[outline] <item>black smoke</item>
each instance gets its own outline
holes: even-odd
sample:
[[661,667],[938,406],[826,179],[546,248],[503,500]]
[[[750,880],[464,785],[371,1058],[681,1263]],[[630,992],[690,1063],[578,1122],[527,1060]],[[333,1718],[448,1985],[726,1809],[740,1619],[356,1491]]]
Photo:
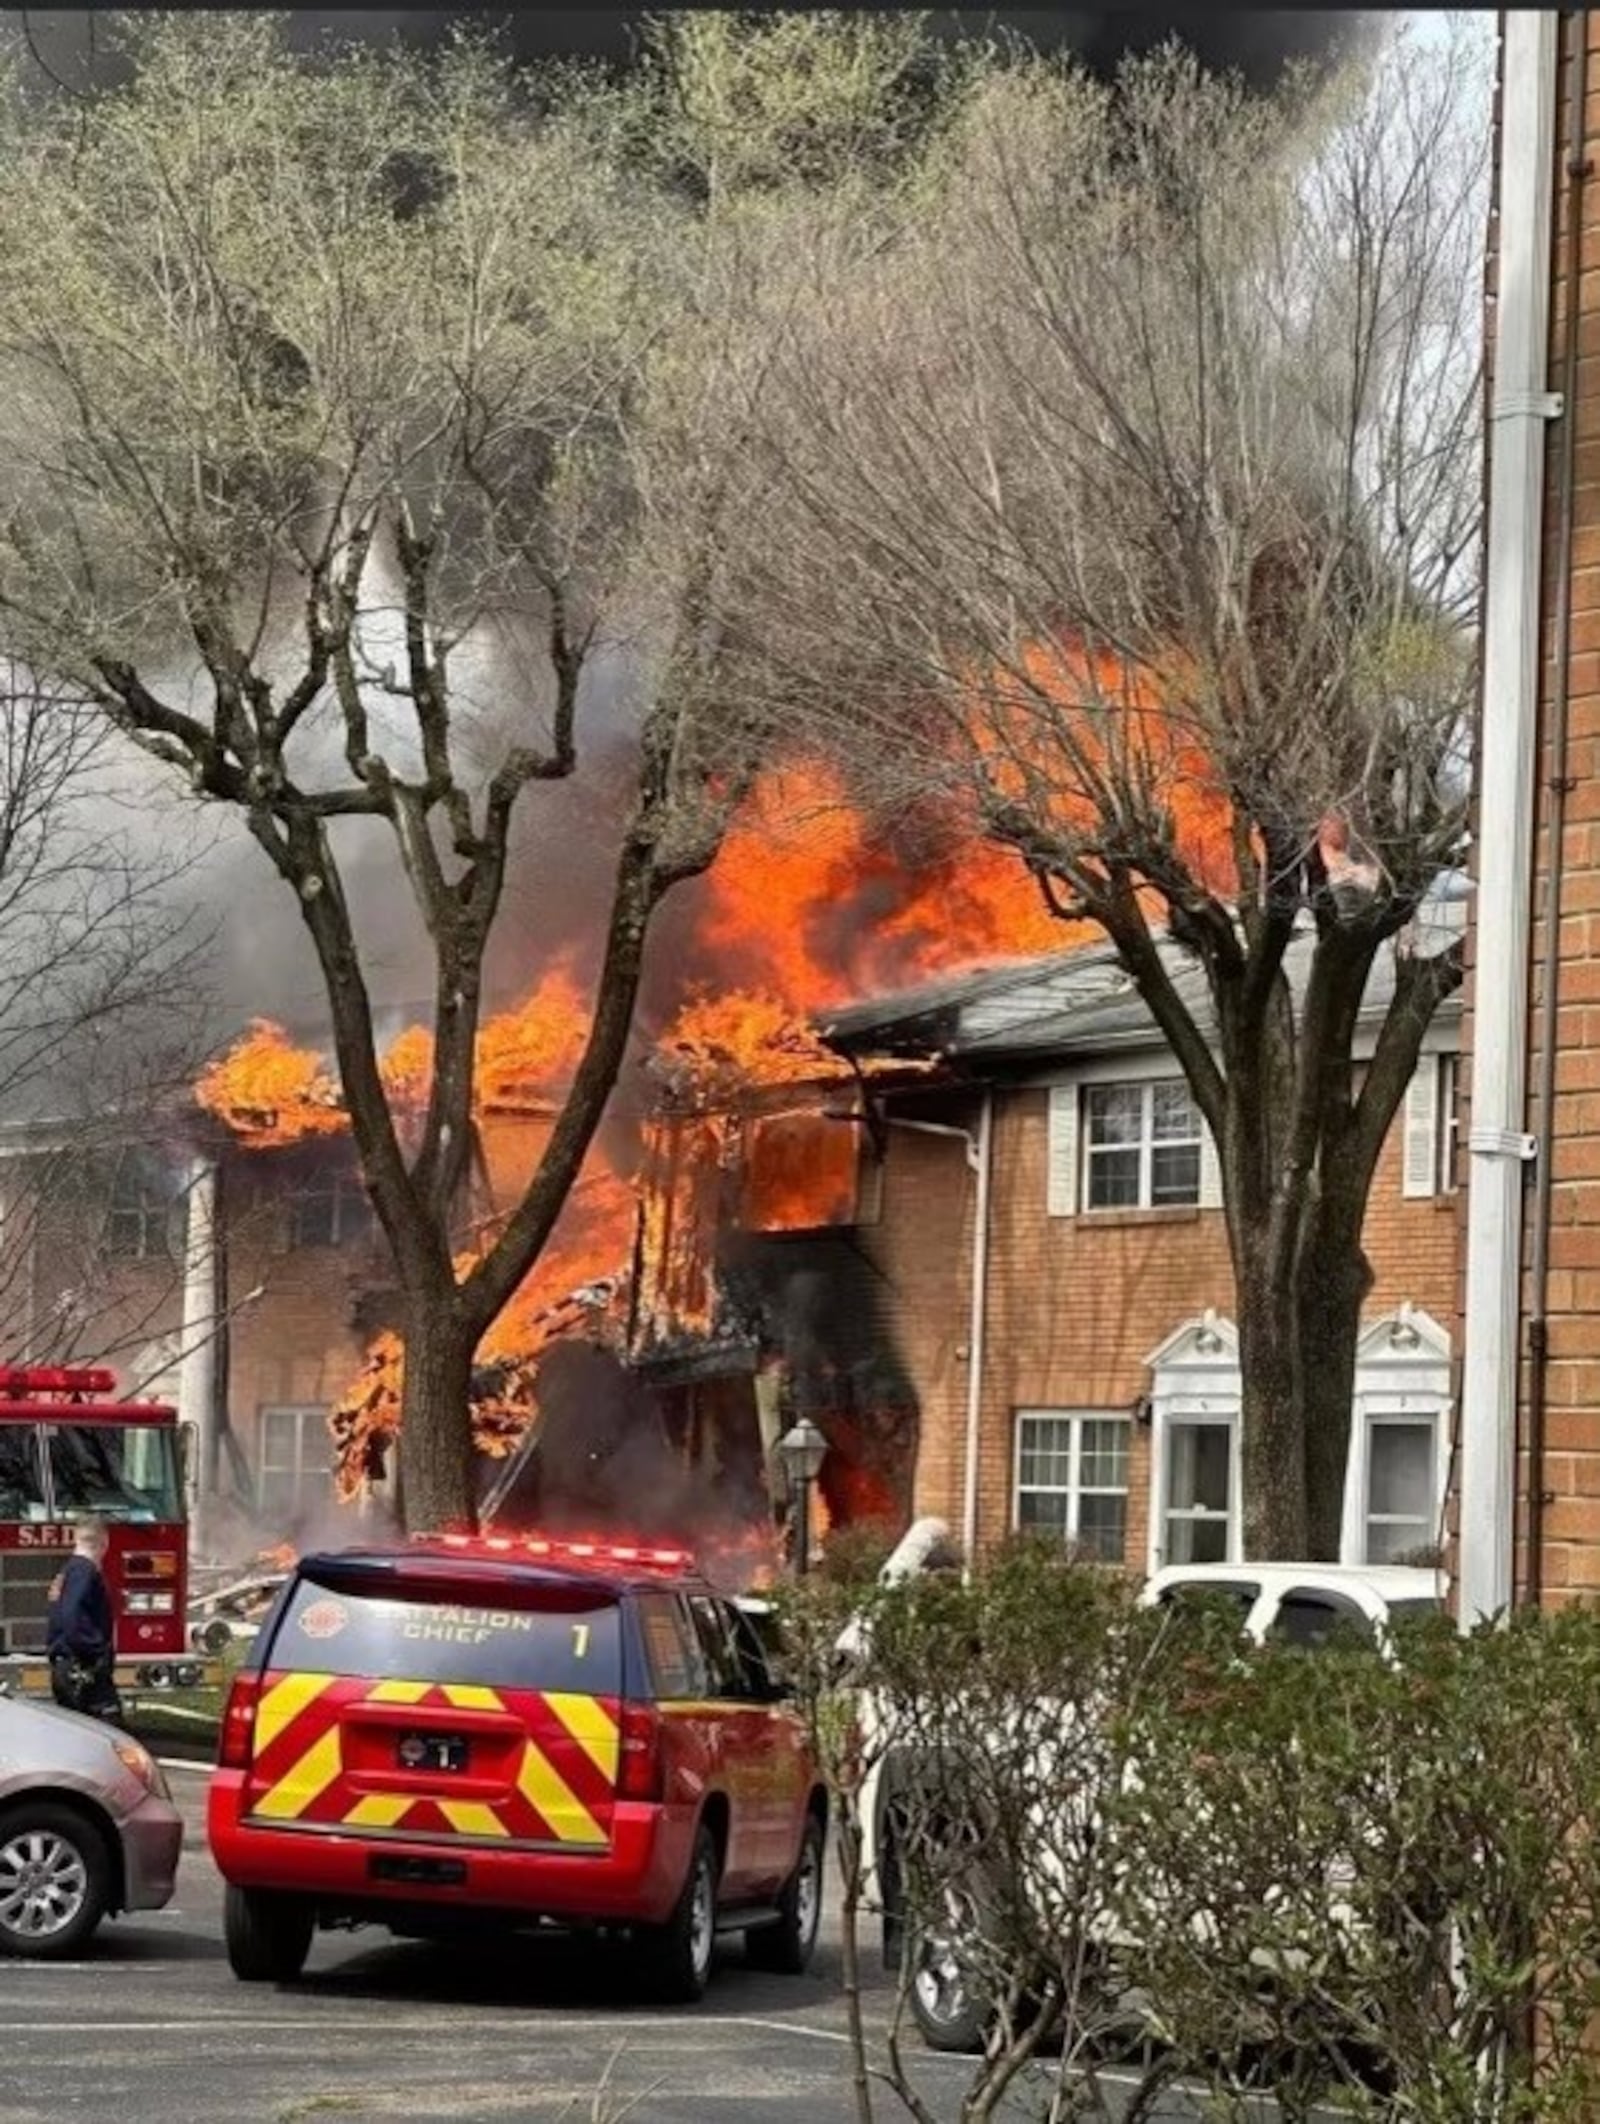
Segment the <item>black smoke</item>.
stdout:
[[[1377,18],[1370,10],[1225,10],[1197,7],[1158,10],[950,9],[931,13],[932,33],[946,40],[989,34],[1018,37],[1045,51],[1071,50],[1096,71],[1109,72],[1121,58],[1177,36],[1209,66],[1238,71],[1257,86],[1269,86],[1287,61],[1320,58],[1366,33]],[[286,17],[292,44],[305,51],[330,42],[436,48],[466,21],[496,29],[522,64],[572,56],[624,70],[638,50],[647,10],[605,7],[544,8],[509,15],[498,9],[289,9]],[[0,9],[0,24],[23,45],[34,65],[68,88],[117,79],[118,61],[100,9]]]

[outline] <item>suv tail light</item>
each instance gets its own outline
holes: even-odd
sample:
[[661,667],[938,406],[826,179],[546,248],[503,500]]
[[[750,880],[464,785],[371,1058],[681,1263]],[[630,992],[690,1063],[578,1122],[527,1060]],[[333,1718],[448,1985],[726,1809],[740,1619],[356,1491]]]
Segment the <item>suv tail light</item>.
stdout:
[[650,1802],[659,1801],[662,1791],[661,1730],[660,1714],[652,1704],[623,1702],[620,1712],[620,1743],[617,1794],[622,1799]]
[[238,1770],[249,1770],[253,1757],[253,1739],[255,1714],[261,1686],[259,1673],[242,1671],[233,1679],[220,1723],[217,1767]]

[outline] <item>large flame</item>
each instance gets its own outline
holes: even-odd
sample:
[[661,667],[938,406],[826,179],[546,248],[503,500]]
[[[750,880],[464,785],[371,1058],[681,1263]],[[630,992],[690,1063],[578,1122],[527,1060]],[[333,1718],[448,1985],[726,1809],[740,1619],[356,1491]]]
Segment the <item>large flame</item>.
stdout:
[[[476,1444],[488,1455],[506,1454],[535,1420],[538,1360],[558,1335],[587,1334],[621,1344],[621,1297],[630,1297],[644,1328],[675,1338],[716,1329],[715,1236],[730,1223],[755,1232],[812,1230],[856,1220],[870,1146],[862,1074],[819,1040],[806,1019],[816,1009],[967,966],[1074,948],[1096,933],[1053,914],[1019,856],[986,840],[954,797],[889,823],[853,800],[843,775],[818,759],[794,759],[760,776],[707,876],[688,895],[698,914],[685,972],[698,982],[660,1040],[652,1072],[667,1105],[643,1125],[634,1178],[594,1149],[545,1253],[479,1348],[472,1410]],[[1128,761],[1200,877],[1223,890],[1230,870],[1225,807],[1195,747],[1155,705],[1151,685],[1063,646],[1040,652],[1006,682],[974,693],[973,724],[994,788],[1069,832],[1087,822],[1084,798],[1061,792]],[[485,1021],[476,1044],[474,1106],[494,1203],[455,1265],[464,1278],[531,1175],[590,1029],[590,1007],[569,958],[553,959],[521,1007]],[[327,1060],[260,1020],[198,1083],[198,1099],[246,1144],[264,1150],[342,1131],[348,1120]],[[379,1333],[334,1416],[344,1493],[382,1465],[399,1425],[404,1357],[397,1334]],[[821,1505],[838,1522],[894,1516],[894,1483],[844,1424]],[[403,1136],[413,1131],[430,1093],[433,1037],[421,1026],[407,1028],[380,1057],[383,1086]],[[642,1277],[638,1291],[628,1282],[637,1220]],[[1066,697],[1083,706],[1065,731],[1054,703]]]
[[842,776],[826,763],[798,759],[761,777],[725,840],[707,880],[700,942],[713,962],[800,1013],[959,967],[1061,949],[1070,940],[1018,859],[944,817],[920,823],[916,853],[901,854],[886,829],[852,801]]
[[[349,1122],[338,1083],[321,1054],[294,1046],[283,1029],[269,1020],[257,1019],[234,1045],[202,1074],[195,1087],[199,1105],[220,1118],[248,1148],[271,1149],[343,1130]],[[477,1036],[474,1063],[474,1102],[478,1115],[546,1110],[570,1078],[589,1032],[589,1009],[570,962],[564,958],[549,966],[521,1006],[486,1019]],[[403,1030],[380,1057],[380,1074],[391,1109],[401,1116],[421,1111],[430,1092],[434,1058],[433,1036],[423,1026]]]

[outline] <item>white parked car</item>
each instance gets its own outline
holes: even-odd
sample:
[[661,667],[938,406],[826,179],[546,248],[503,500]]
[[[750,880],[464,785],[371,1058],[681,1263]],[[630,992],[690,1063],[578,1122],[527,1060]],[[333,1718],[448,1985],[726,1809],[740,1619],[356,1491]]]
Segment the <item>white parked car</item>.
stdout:
[[[1359,1568],[1312,1563],[1169,1565],[1152,1576],[1139,1595],[1140,1606],[1166,1606],[1189,1595],[1238,1600],[1242,1636],[1251,1642],[1286,1641],[1314,1648],[1340,1632],[1354,1630],[1382,1644],[1391,1622],[1444,1612],[1449,1586],[1444,1574],[1428,1568],[1397,1566]],[[860,1795],[866,1904],[881,1914],[885,1964],[895,1967],[903,1950],[895,1856],[889,1828],[893,1801],[914,1768],[909,1750],[897,1753],[889,1709],[864,1690],[856,1712],[869,1768]],[[985,2016],[965,1985],[954,1943],[930,1939],[919,1944],[909,2003],[918,2028],[932,2047],[957,2050],[978,2047]],[[928,1520],[914,1525],[882,1571],[886,1583],[913,1576],[949,1542],[943,1522]],[[853,1623],[841,1636],[838,1649],[845,1660],[862,1649],[862,1625]]]

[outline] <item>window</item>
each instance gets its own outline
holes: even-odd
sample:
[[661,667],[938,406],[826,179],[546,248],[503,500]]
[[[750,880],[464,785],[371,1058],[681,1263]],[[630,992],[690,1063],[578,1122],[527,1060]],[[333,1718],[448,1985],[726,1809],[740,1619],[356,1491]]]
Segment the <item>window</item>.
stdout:
[[1017,1418],[1016,1524],[1020,1530],[1052,1533],[1097,1560],[1120,1563],[1123,1559],[1127,1517],[1129,1420],[1125,1416],[1023,1411]]
[[308,1407],[263,1408],[260,1413],[258,1487],[261,1515],[273,1526],[287,1529],[301,1513],[330,1498],[333,1449],[326,1408]]
[[1373,1634],[1371,1622],[1359,1607],[1339,1594],[1307,1591],[1291,1591],[1282,1597],[1268,1634],[1271,1641],[1304,1648],[1319,1648],[1332,1640],[1361,1638],[1370,1641]]
[[1402,1123],[1402,1194],[1409,1199],[1425,1198],[1453,1192],[1456,1187],[1458,1057],[1452,1054],[1424,1054],[1419,1060],[1405,1096]]
[[646,1594],[636,1602],[655,1694],[664,1701],[690,1700],[706,1695],[707,1681],[703,1658],[678,1597],[672,1594]]
[[118,1159],[110,1197],[105,1230],[106,1253],[121,1260],[145,1260],[171,1256],[170,1233],[178,1191],[175,1174],[156,1153],[131,1149]]
[[1210,1608],[1235,1615],[1242,1631],[1260,1596],[1260,1584],[1229,1579],[1168,1586],[1160,1595],[1158,1603],[1162,1608],[1175,1610],[1180,1613]]
[[48,1518],[39,1451],[39,1434],[35,1424],[0,1424],[0,1519],[37,1521]]
[[361,1180],[353,1173],[335,1169],[316,1172],[292,1195],[290,1206],[290,1244],[295,1249],[357,1244],[370,1234],[372,1223],[370,1204]]
[[1233,1425],[1223,1421],[1173,1421],[1167,1429],[1167,1475],[1163,1562],[1182,1564],[1225,1562],[1229,1556],[1233,1483]]
[[1084,1208],[1088,1210],[1198,1205],[1201,1199],[1202,1126],[1200,1116],[1184,1079],[1176,1078],[1137,1083],[1092,1084],[1084,1088]]
[[1374,1416],[1367,1426],[1366,1508],[1364,1538],[1364,1562],[1374,1565],[1390,1563],[1437,1543],[1439,1531],[1436,1521],[1436,1432],[1433,1420]]
[[44,1433],[56,1514],[87,1511],[124,1521],[169,1522],[182,1517],[181,1493],[174,1432],[158,1425],[100,1425],[84,1423],[46,1426]]
[[1439,1193],[1451,1193],[1457,1189],[1458,1102],[1459,1057],[1452,1054],[1439,1057],[1439,1161],[1437,1185]]

